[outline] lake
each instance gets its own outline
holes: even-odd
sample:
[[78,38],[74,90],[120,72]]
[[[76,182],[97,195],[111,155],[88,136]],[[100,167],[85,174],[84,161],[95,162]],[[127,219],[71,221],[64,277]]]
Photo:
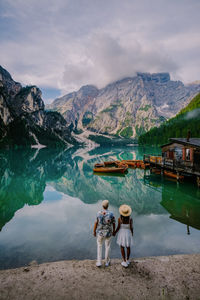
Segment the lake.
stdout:
[[[135,159],[142,159],[144,154],[159,154],[161,150],[154,148],[126,147],[102,148],[90,150],[84,149],[73,150],[43,149],[39,151],[35,149],[0,151],[0,269],[12,268],[25,265],[36,259],[37,263],[67,259],[96,259],[96,240],[92,234],[97,211],[101,209],[101,201],[107,198],[110,202],[110,208],[118,219],[118,209],[121,204],[125,203],[131,206],[134,226],[134,246],[132,250],[132,257],[138,257],[190,253],[200,253],[200,190],[191,182],[178,183],[140,169],[129,169],[125,176],[98,176],[93,174],[93,165],[104,160]],[[112,238],[111,257],[120,257],[120,251],[115,238]]]

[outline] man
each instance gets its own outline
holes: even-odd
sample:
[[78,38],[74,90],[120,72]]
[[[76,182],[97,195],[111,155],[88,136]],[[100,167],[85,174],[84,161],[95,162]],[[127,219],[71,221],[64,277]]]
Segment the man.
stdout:
[[105,265],[107,268],[110,264],[109,254],[111,239],[112,235],[114,235],[115,229],[115,218],[112,212],[108,210],[109,202],[108,200],[104,200],[102,203],[102,210],[97,213],[97,219],[94,225],[94,236],[97,237],[97,261],[96,266],[99,267],[102,265],[102,247],[104,241],[105,243]]

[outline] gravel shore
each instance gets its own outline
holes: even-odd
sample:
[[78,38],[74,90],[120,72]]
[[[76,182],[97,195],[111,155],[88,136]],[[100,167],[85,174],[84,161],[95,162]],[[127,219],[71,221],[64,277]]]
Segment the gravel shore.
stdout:
[[77,261],[62,261],[40,264],[33,263],[29,266],[16,269],[0,270],[0,299],[15,299],[19,300],[24,299],[41,299],[97,299],[154,299],[200,299],[200,253],[193,255],[179,255],[136,259],[132,260],[131,265],[126,269],[121,266],[121,261],[117,259],[112,259],[110,267],[105,267],[97,268],[94,261],[89,260]]

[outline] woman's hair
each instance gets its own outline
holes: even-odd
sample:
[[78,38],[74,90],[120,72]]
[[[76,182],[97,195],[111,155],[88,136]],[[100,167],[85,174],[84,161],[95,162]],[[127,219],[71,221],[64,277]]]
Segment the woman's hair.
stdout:
[[124,216],[120,215],[121,220],[124,221],[128,221],[130,218],[130,216]]

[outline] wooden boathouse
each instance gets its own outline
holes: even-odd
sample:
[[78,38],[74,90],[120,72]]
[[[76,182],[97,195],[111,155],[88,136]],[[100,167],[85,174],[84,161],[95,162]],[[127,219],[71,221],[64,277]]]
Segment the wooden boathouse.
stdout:
[[200,188],[200,138],[190,138],[189,136],[186,138],[171,138],[169,143],[161,146],[162,152],[162,156],[158,156],[144,155],[144,163],[150,163],[150,170],[157,170],[157,172],[166,175],[170,175],[178,180],[186,176],[195,176],[197,184]]

